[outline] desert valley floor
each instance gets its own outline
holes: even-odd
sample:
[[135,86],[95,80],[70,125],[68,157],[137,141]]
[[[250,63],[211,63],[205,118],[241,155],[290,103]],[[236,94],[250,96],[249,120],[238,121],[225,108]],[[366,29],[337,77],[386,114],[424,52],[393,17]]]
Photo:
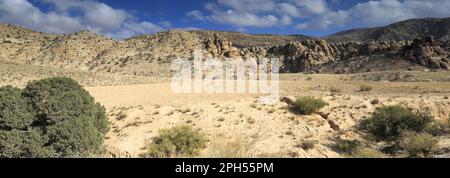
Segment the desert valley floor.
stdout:
[[[275,105],[261,105],[258,100],[260,96],[254,95],[200,94],[174,94],[167,82],[147,84],[87,87],[88,91],[100,102],[107,107],[112,128],[106,137],[105,145],[112,156],[125,157],[138,157],[146,153],[146,145],[157,135],[159,129],[172,127],[178,125],[190,125],[208,135],[209,143],[208,147],[201,153],[200,157],[225,157],[230,154],[225,150],[239,150],[233,155],[244,157],[341,157],[338,151],[333,149],[334,142],[339,139],[355,139],[364,142],[370,142],[365,133],[358,129],[361,120],[368,119],[376,107],[402,104],[413,110],[428,110],[438,119],[447,119],[450,113],[450,82],[396,82],[382,81],[374,82],[346,79],[347,75],[317,75],[290,74],[281,76],[281,96],[293,98],[300,96],[313,96],[325,100],[329,105],[321,110],[320,114],[308,116],[300,116],[291,112],[286,103],[280,102]],[[450,147],[450,140],[446,137],[442,137],[436,152]],[[316,146],[312,149],[306,151],[300,146],[303,141],[311,141],[316,142]],[[371,92],[358,92],[361,83],[375,87]],[[239,148],[229,149],[225,148],[230,146]],[[440,74],[449,76],[447,72]],[[367,143],[372,148],[373,144]],[[339,91],[329,91],[333,89]]]
[[[370,117],[377,107],[402,104],[412,111],[429,111],[438,120],[446,120],[450,114],[450,71],[392,71],[336,75],[326,74],[281,74],[280,79],[281,98],[286,97],[293,100],[300,96],[312,96],[323,99],[329,104],[317,114],[303,116],[291,112],[287,104],[281,101],[274,105],[264,105],[259,102],[260,95],[201,94],[174,94],[170,88],[170,77],[151,77],[83,72],[66,70],[7,62],[2,62],[0,69],[0,86],[9,85],[23,87],[28,81],[55,76],[65,76],[72,77],[85,87],[95,99],[106,107],[111,127],[105,138],[106,153],[98,157],[142,157],[146,152],[147,146],[160,130],[179,125],[189,125],[207,135],[209,141],[207,147],[201,152],[200,157],[340,157],[349,157],[333,147],[339,139],[359,140],[365,147],[377,150],[387,147],[385,143],[373,140],[368,133],[359,128],[362,121]],[[450,136],[438,136],[439,142],[432,155],[446,157],[450,147]],[[373,90],[364,92],[359,91],[361,85],[373,86]],[[302,143],[311,142],[315,144],[314,148],[304,149]],[[401,157],[406,155],[395,155]]]

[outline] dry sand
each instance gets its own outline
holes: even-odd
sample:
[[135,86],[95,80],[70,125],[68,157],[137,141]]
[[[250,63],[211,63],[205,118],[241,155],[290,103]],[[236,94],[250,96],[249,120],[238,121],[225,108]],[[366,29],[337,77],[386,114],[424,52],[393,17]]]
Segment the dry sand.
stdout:
[[[346,138],[364,140],[365,134],[357,128],[361,120],[368,118],[375,108],[380,106],[401,104],[415,110],[429,110],[436,119],[446,119],[450,114],[450,99],[443,99],[450,94],[450,83],[446,82],[422,83],[348,81],[337,75],[315,75],[291,74],[281,76],[281,95],[293,98],[297,96],[314,96],[322,99],[329,103],[319,114],[308,116],[300,116],[290,112],[286,103],[279,102],[275,105],[264,105],[258,102],[258,95],[206,94],[173,94],[169,83],[114,86],[87,87],[88,91],[101,103],[106,106],[112,126],[111,131],[107,134],[105,144],[112,157],[139,157],[146,152],[146,145],[150,143],[152,138],[158,135],[160,129],[168,128],[178,125],[190,125],[206,134],[210,141],[207,148],[201,153],[200,157],[220,157],[229,156],[223,148],[234,147],[242,149],[237,157],[341,157],[332,147],[337,138]],[[313,141],[317,143],[313,149],[307,150],[301,149],[300,144],[304,141]],[[373,91],[367,92],[358,92],[360,84],[367,84],[374,87]],[[338,94],[329,92],[331,87],[341,90]],[[374,99],[380,100],[380,104],[371,104]]]

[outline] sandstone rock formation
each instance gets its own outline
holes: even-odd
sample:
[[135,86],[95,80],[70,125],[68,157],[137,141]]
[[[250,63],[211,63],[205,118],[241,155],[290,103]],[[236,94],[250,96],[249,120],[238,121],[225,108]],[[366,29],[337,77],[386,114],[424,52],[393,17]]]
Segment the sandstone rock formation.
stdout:
[[450,53],[444,48],[440,46],[436,40],[432,36],[428,36],[428,37],[416,39],[410,46],[406,46],[404,50],[404,57],[408,60],[430,68],[437,69],[449,69],[450,64],[449,61]]
[[[300,41],[292,41],[273,46],[266,45],[258,46],[239,47],[233,44],[232,41],[243,42],[236,39],[236,34],[230,32],[186,31],[175,30],[162,32],[152,35],[143,35],[123,40],[116,40],[86,31],[65,35],[48,34],[33,31],[23,28],[10,25],[0,25],[0,52],[0,60],[67,69],[73,69],[105,73],[117,73],[144,76],[170,75],[170,62],[177,58],[192,59],[194,50],[203,50],[205,58],[211,57],[220,59],[241,57],[245,59],[250,57],[263,58],[279,58],[281,62],[280,72],[347,73],[418,68],[449,69],[449,41],[438,41],[431,37],[409,41],[379,41],[332,43],[322,40],[311,39]],[[243,35],[245,42],[252,39],[257,39],[260,35]],[[272,37],[276,43],[292,38]],[[265,40],[270,39],[269,36],[261,36]],[[259,42],[247,44],[263,44]]]

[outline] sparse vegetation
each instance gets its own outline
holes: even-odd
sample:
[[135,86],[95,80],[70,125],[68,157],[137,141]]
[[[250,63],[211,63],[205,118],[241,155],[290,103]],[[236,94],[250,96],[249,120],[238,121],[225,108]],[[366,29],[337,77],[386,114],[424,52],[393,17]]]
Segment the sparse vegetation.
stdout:
[[255,142],[247,139],[243,139],[239,138],[239,139],[226,140],[226,141],[214,144],[213,144],[211,153],[209,153],[209,157],[218,158],[245,158],[254,157],[256,156],[254,152],[254,146]]
[[450,117],[446,120],[438,120],[434,121],[428,125],[425,129],[425,132],[433,135],[436,136],[442,135],[450,133]]
[[369,85],[361,85],[360,88],[360,90],[358,91],[363,92],[368,92],[373,90],[373,87]]
[[427,113],[422,113],[416,114],[401,106],[387,106],[385,107],[377,108],[371,119],[366,121],[366,128],[377,138],[381,140],[392,141],[396,140],[400,137],[402,133],[407,131],[422,132],[432,121],[432,117]]
[[300,97],[294,102],[294,106],[293,110],[300,113],[301,114],[305,115],[309,115],[317,112],[327,105],[328,104],[324,101],[320,99],[316,99],[312,97]]
[[191,126],[178,126],[170,129],[164,129],[160,131],[160,136],[153,138],[153,143],[149,145],[148,152],[148,156],[153,157],[157,157],[161,158],[168,157],[191,157],[197,155],[201,149],[206,147],[207,140],[206,140],[205,136],[198,131],[194,131]]
[[300,147],[304,150],[310,150],[314,148],[316,144],[316,142],[311,140],[305,140],[307,141],[303,141],[300,145]]
[[371,101],[372,106],[373,105],[376,105],[380,104],[380,100],[379,99],[375,99]]
[[351,157],[356,158],[380,158],[384,157],[383,153],[380,152],[376,150],[367,148],[359,148],[350,155]]
[[30,82],[24,90],[8,86],[0,88],[0,157],[19,157],[23,158],[34,157],[71,157],[86,156],[101,151],[101,147],[103,140],[103,135],[107,132],[109,128],[104,108],[99,104],[94,102],[94,98],[75,81],[71,79],[57,77]]
[[361,143],[359,141],[353,140],[340,140],[336,143],[335,147],[337,150],[346,154],[351,154],[360,149],[361,147]]
[[437,141],[431,134],[425,133],[405,132],[404,134],[403,132],[403,137],[400,142],[400,146],[404,149],[409,153],[411,157],[425,157],[434,146],[438,143]]
[[342,90],[336,87],[330,87],[330,92],[333,93],[338,93],[342,92]]

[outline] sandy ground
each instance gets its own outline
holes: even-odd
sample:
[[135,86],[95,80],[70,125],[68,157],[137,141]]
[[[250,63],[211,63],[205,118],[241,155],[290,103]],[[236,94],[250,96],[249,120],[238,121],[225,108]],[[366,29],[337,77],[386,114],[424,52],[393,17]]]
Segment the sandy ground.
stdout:
[[[190,125],[206,134],[210,140],[207,148],[201,153],[200,157],[227,157],[222,148],[233,146],[242,148],[241,157],[341,157],[332,147],[337,138],[363,139],[365,135],[357,129],[360,121],[368,117],[378,106],[401,104],[415,110],[429,110],[438,119],[446,119],[450,114],[450,100],[445,98],[450,95],[450,82],[425,82],[427,83],[349,81],[337,75],[299,75],[282,75],[281,80],[281,96],[293,98],[300,96],[314,96],[322,99],[329,103],[319,114],[308,116],[300,116],[290,112],[286,103],[278,102],[274,105],[264,105],[260,103],[258,95],[207,94],[175,94],[168,83],[114,86],[87,87],[88,91],[101,103],[106,106],[112,127],[111,131],[106,135],[105,145],[112,157],[139,157],[146,152],[146,147],[157,134],[160,129],[172,127],[178,125]],[[313,141],[317,143],[313,149],[303,150],[299,145],[304,141]],[[369,92],[358,92],[360,84],[368,84],[375,88]],[[330,88],[337,88],[342,91],[335,93],[330,92]],[[380,104],[371,104],[374,99],[380,100]]]

